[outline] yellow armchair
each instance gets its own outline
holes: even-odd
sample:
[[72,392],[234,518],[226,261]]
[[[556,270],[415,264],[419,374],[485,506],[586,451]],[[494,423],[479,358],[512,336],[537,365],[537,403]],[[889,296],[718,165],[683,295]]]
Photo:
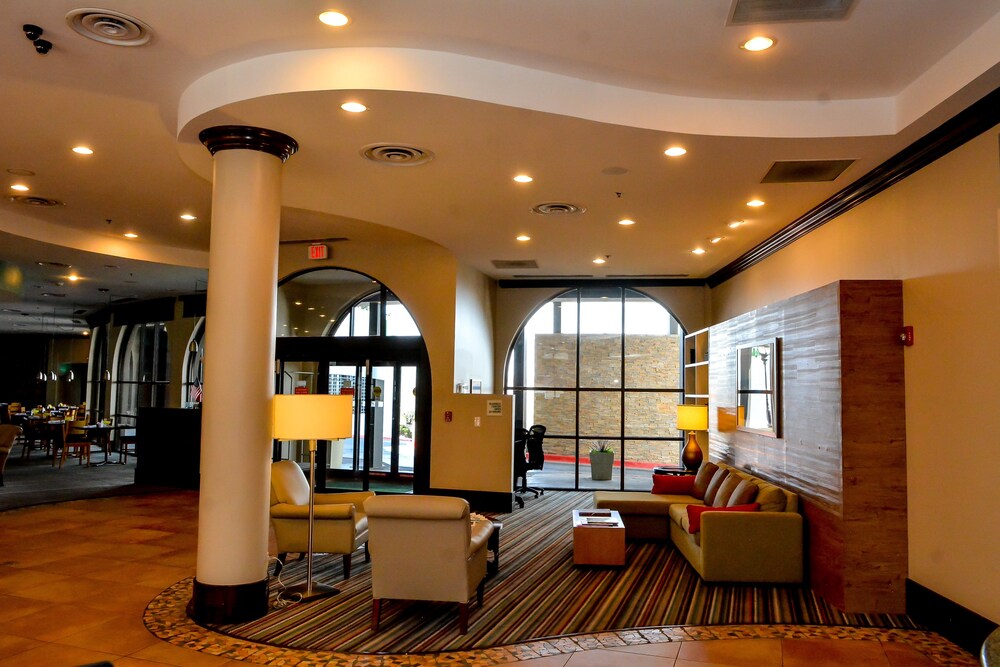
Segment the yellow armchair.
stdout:
[[[374,496],[372,491],[341,493],[316,493],[315,498],[314,552],[343,554],[343,579],[350,578],[352,552],[364,546],[367,563],[368,520],[363,507],[365,500]],[[279,560],[276,573],[280,571],[288,553],[306,554],[308,547],[309,485],[301,468],[293,461],[273,462],[271,469],[270,522],[274,530]]]

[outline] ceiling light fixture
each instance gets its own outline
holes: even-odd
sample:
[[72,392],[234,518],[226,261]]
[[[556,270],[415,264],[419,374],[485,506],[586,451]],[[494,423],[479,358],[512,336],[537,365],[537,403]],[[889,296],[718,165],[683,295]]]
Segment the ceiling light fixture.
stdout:
[[73,148],[72,147],[72,151],[80,155],[91,155],[95,152],[92,149],[86,146],[81,145]]
[[80,276],[73,274],[67,276],[67,279],[72,282],[76,282],[76,281],[80,280]]
[[297,300],[298,301],[294,301],[294,305],[299,306],[303,305],[302,304],[302,302]]
[[710,243],[715,244],[719,243],[725,237],[721,236],[717,236],[709,239]]
[[368,107],[363,104],[358,102],[346,102],[341,105],[341,109],[348,112],[353,113],[361,113],[367,111]]
[[600,258],[594,258],[593,263],[596,264],[600,265],[606,263],[606,259],[598,257]]
[[319,20],[325,24],[334,27],[342,27],[347,25],[351,20],[343,13],[336,11],[325,11],[319,15]]
[[750,207],[761,207],[765,205],[764,201],[757,199],[753,199],[745,204]]
[[672,157],[678,157],[686,154],[687,150],[683,148],[678,146],[674,146],[669,148],[664,151],[665,155]]
[[635,221],[630,219],[622,219],[618,221],[618,224],[624,226],[630,226],[635,224]]
[[522,242],[530,241],[531,237],[528,235],[523,234],[516,237],[516,240]]
[[192,214],[188,213],[184,213],[179,216],[181,220],[189,221],[193,221],[197,219],[197,217]]
[[699,248],[696,248],[691,251],[693,254],[700,255],[707,253],[705,252],[707,251],[702,248],[698,247]]
[[766,50],[772,47],[776,43],[775,39],[765,36],[756,36],[749,39],[739,46],[741,49],[753,52],[757,52]]
[[139,234],[132,232],[127,232],[122,235],[126,238],[133,239],[134,239],[138,238]]
[[739,221],[733,221],[729,223],[728,222],[728,227],[732,229],[735,229],[745,224],[745,222],[741,220],[737,220]]
[[23,192],[29,191],[29,186],[19,183],[17,183],[10,186],[10,189]]
[[520,174],[513,178],[514,181],[520,183],[529,183],[533,181],[533,179],[530,175]]

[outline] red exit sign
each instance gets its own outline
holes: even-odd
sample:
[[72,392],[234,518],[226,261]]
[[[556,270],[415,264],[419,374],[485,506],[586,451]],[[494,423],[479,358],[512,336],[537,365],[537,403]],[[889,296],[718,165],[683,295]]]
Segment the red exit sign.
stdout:
[[308,256],[310,260],[323,260],[328,259],[329,253],[328,246],[321,244],[310,244],[308,252]]

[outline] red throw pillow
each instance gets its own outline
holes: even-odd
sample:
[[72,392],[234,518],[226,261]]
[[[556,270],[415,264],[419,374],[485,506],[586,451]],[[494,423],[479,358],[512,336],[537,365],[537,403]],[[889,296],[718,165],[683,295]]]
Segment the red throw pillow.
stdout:
[[685,494],[690,495],[693,488],[695,477],[694,475],[678,475],[652,474],[653,481],[652,494]]
[[760,507],[759,503],[751,503],[751,504],[731,506],[727,507],[718,507],[694,505],[687,505],[687,510],[689,521],[689,533],[693,534],[700,531],[701,521],[701,515],[706,512],[721,511],[738,511],[751,512],[758,511]]

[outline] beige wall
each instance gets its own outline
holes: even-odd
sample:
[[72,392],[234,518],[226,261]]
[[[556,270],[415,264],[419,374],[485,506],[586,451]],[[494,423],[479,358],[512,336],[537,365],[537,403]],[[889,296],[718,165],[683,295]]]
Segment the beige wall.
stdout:
[[455,303],[455,371],[454,384],[464,383],[472,379],[482,380],[482,394],[495,392],[493,364],[493,322],[492,313],[494,281],[475,269],[459,265],[458,270]]
[[915,345],[905,350],[905,373],[909,552],[909,578],[994,621],[1000,622],[1000,571],[994,565],[1000,549],[1000,532],[989,518],[992,508],[1000,505],[1000,485],[996,485],[996,472],[1000,467],[1000,449],[997,445],[1000,397],[1000,170],[998,163],[998,128],[994,128],[885,192],[854,209],[712,291],[713,321],[717,322],[840,279],[902,279],[905,321],[915,329]]

